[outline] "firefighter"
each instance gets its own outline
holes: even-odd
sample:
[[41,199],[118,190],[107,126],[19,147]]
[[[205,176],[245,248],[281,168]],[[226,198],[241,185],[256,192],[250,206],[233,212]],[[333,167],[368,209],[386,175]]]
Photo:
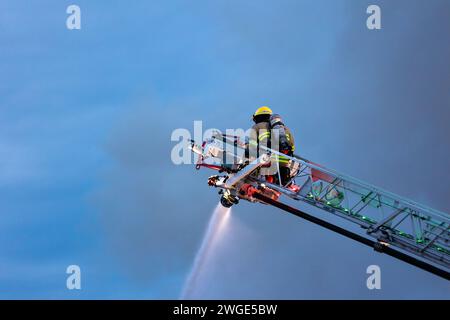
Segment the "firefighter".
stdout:
[[[274,149],[289,156],[293,155],[295,147],[294,143],[294,139],[290,130],[284,124],[279,115],[274,115],[271,109],[266,106],[264,106],[257,109],[253,116],[254,124],[250,131],[249,138],[250,150],[254,151],[249,153],[255,157],[259,157],[260,146]],[[290,174],[289,159],[282,156],[274,156],[275,164],[276,168],[276,172],[271,172],[266,177],[269,182],[275,182],[279,183],[281,177],[281,184],[286,185],[290,180],[291,176]],[[278,140],[278,146],[271,146],[272,140],[276,141]],[[272,138],[272,134],[276,134],[278,139],[273,139]]]
[[[270,118],[271,135],[275,135],[275,139],[271,141],[278,142],[278,146],[272,146],[272,148],[276,150],[285,155],[292,157],[295,149],[294,138],[290,130],[283,122],[281,116],[277,114],[273,114]],[[290,163],[290,159],[281,155],[277,156],[279,171],[282,185],[286,185],[290,181],[291,175]]]
[[271,109],[266,106],[264,106],[257,109],[253,116],[254,124],[250,130],[249,139],[250,146],[253,150],[252,155],[257,157],[260,156],[258,146],[264,146],[269,148],[271,147],[270,142],[271,132],[270,123],[270,118],[273,113]]

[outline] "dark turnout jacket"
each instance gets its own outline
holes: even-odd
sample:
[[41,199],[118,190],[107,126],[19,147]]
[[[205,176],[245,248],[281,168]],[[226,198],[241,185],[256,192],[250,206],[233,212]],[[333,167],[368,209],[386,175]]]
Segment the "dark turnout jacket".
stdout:
[[[258,152],[259,146],[262,146],[279,150],[281,149],[279,147],[271,146],[271,127],[269,122],[260,122],[254,125],[253,125],[249,134],[249,139],[250,155],[256,158],[260,155]],[[284,126],[286,137],[291,148],[292,153],[295,149],[295,144],[293,135],[288,127]],[[282,156],[280,156],[273,159],[278,161],[281,166],[285,166],[289,164],[289,159]]]

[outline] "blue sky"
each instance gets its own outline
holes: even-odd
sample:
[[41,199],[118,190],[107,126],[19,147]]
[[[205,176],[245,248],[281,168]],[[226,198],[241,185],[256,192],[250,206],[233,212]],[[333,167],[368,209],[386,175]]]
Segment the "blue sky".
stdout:
[[[82,12],[82,29],[70,31],[65,27],[67,1],[43,1],[33,4],[23,1],[3,1],[0,5],[0,204],[0,298],[178,298],[217,197],[205,184],[206,172],[197,173],[189,166],[172,166],[170,133],[177,128],[192,128],[193,120],[203,120],[205,127],[247,128],[253,110],[264,103],[283,115],[296,136],[298,152],[308,158],[436,208],[448,212],[450,187],[446,168],[449,162],[450,48],[450,4],[446,0],[417,1],[179,1],[107,1],[76,1]],[[213,265],[218,266],[204,275],[205,283],[215,283],[200,290],[203,298],[450,298],[448,283],[291,217],[285,216],[273,208],[244,204],[233,211],[236,230],[227,237],[228,245],[217,253]],[[365,288],[366,266],[379,263],[383,271],[383,289],[376,293]],[[382,31],[368,31],[365,25],[367,5],[376,3],[382,7]],[[77,263],[82,269],[82,291],[66,290],[66,266]]]

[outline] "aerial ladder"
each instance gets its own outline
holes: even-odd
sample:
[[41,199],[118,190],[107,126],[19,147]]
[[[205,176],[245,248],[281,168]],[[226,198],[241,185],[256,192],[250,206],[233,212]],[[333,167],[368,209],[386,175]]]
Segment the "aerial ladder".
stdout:
[[[377,251],[391,256],[439,276],[450,281],[450,215],[382,189],[360,180],[315,163],[297,155],[289,156],[272,149],[262,146],[260,148],[271,156],[282,156],[289,159],[294,172],[293,179],[300,189],[295,191],[275,183],[261,182],[258,177],[250,175],[245,177],[261,187],[269,188],[294,199],[321,210],[338,218],[338,223],[323,219],[299,209],[297,205],[292,205],[267,196],[263,193],[255,192],[252,197],[264,203],[271,205],[373,248]],[[232,154],[242,153],[244,148],[235,137],[223,135],[211,138],[214,143],[222,143],[221,149],[230,150]],[[351,224],[361,227],[351,229]]]
[[[289,205],[268,199],[260,199],[270,204],[364,244],[372,247],[377,251],[384,253],[450,280],[450,215],[418,203],[355,178],[324,167],[299,156],[294,155],[290,160],[298,164],[299,169],[294,179],[301,187],[298,193],[292,192],[290,197],[325,211],[360,226],[365,231],[364,235],[357,234],[344,228],[318,218]],[[271,188],[285,192],[285,188],[272,184]],[[273,154],[281,154],[274,150],[266,149]]]

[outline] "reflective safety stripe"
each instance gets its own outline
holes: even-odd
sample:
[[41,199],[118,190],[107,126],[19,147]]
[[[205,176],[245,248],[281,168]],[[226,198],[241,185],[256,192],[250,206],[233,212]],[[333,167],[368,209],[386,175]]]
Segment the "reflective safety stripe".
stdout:
[[270,136],[270,132],[265,132],[261,134],[258,136],[259,141],[260,140],[264,140],[263,139],[271,137]]
[[273,155],[273,161],[275,161],[281,163],[289,163],[290,159],[283,156],[281,156]]

